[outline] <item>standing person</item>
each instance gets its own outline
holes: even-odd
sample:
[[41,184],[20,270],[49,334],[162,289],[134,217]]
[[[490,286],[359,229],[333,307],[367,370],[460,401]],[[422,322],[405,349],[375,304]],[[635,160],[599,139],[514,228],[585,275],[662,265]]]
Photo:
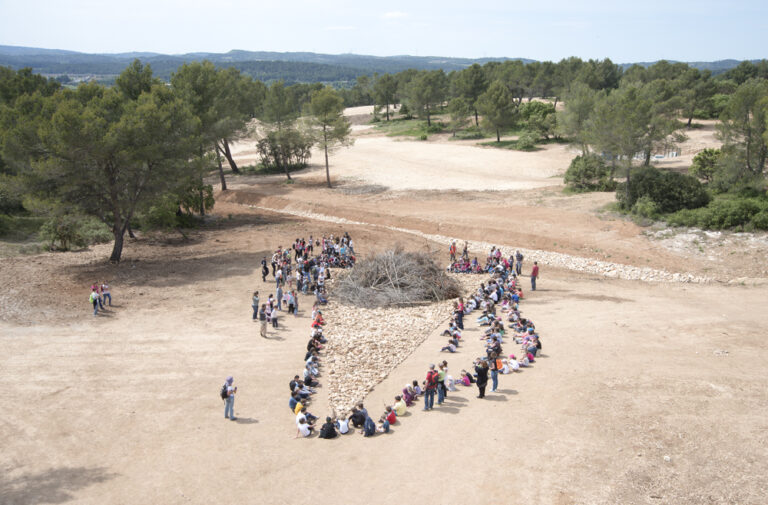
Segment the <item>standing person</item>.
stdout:
[[92,290],[89,299],[90,302],[93,306],[93,311],[94,309],[93,315],[96,316],[98,315],[99,296],[97,292],[95,287],[92,287]]
[[497,352],[490,352],[490,370],[491,374],[492,388],[491,392],[496,392],[498,385],[498,374],[499,368],[498,370],[497,356],[498,356]]
[[457,249],[455,240],[452,240],[449,249],[450,260],[451,264],[452,264],[456,262],[456,253]]
[[276,288],[279,288],[281,284],[282,280],[283,272],[282,268],[277,268],[275,272],[275,278]]
[[438,405],[442,404],[447,396],[447,390],[445,384],[445,380],[447,372],[447,364],[448,363],[444,362],[439,365],[438,378],[438,386],[437,390],[438,394]]
[[279,251],[276,251],[273,255],[271,259],[272,274],[274,279],[276,272],[277,263],[279,255]]
[[278,312],[276,308],[273,308],[270,315],[273,328],[277,329],[278,327]]
[[479,392],[478,398],[485,398],[485,389],[487,385],[488,379],[488,365],[486,360],[481,360],[475,368],[477,375],[477,380],[476,382]]
[[295,294],[294,296],[295,291],[289,291],[287,294],[288,313],[290,314],[294,314],[295,308]]
[[269,273],[269,268],[267,264],[266,256],[265,255],[261,261],[262,271],[262,282],[266,282],[266,277]]
[[262,304],[258,315],[260,323],[260,334],[262,338],[267,338],[267,321],[266,308],[266,304]]
[[468,249],[468,241],[465,241],[462,252],[462,259],[467,261],[469,260]]
[[536,282],[539,275],[539,268],[537,262],[538,261],[534,261],[534,265],[532,269],[531,275],[531,279],[532,291],[536,291]]
[[233,377],[229,376],[226,380],[225,387],[226,387],[225,410],[225,418],[229,418],[230,420],[235,421],[236,419],[234,415],[234,405],[235,395],[237,391],[237,387],[233,385]]
[[292,298],[294,306],[293,313],[295,317],[298,317],[299,301],[298,295],[296,291],[292,291]]
[[276,290],[277,310],[282,310],[282,306],[283,292],[282,287],[278,283]]
[[434,403],[434,398],[437,387],[437,382],[438,374],[435,370],[435,365],[431,364],[428,372],[426,378],[426,383],[424,397],[424,411],[432,410]]
[[525,257],[523,255],[518,249],[515,254],[515,270],[517,274],[517,275],[521,275],[522,269],[523,258]]
[[104,303],[106,303],[107,298],[109,301],[109,305],[111,308],[112,304],[112,299],[110,291],[110,287],[107,280],[104,280],[101,286],[101,291]]
[[464,329],[463,321],[464,313],[465,308],[463,298],[459,296],[458,302],[454,306],[454,311],[456,318],[456,325],[459,329],[463,331]]
[[253,293],[252,302],[252,306],[253,312],[252,319],[254,322],[257,320],[259,307],[259,293],[260,292],[256,291]]

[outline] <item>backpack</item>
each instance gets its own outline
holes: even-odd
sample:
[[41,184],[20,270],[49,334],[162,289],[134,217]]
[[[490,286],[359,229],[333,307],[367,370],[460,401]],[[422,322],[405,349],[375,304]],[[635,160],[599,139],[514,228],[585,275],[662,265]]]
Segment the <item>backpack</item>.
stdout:
[[428,388],[431,389],[435,388],[437,385],[437,380],[438,376],[437,372],[434,372],[429,374],[427,385]]
[[220,391],[220,395],[221,399],[226,400],[228,397],[228,384],[225,383],[222,387]]

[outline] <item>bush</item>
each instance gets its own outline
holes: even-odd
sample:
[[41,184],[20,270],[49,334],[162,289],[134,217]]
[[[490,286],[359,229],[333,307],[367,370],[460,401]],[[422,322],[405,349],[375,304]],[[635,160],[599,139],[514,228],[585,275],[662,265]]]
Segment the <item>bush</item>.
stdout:
[[631,210],[632,214],[641,217],[652,219],[658,218],[660,214],[658,205],[647,195],[644,195],[636,201]]
[[524,131],[518,138],[516,146],[520,150],[531,150],[535,148],[538,137],[537,135],[529,131]]
[[39,233],[40,239],[46,241],[50,250],[59,250],[66,251],[73,247],[83,247],[95,243],[107,242],[113,239],[113,235],[106,225],[95,218],[73,215],[58,215],[47,220],[41,227]]
[[768,201],[765,197],[759,198],[747,198],[730,195],[724,195],[711,202],[708,206],[697,209],[679,211],[669,216],[668,223],[675,226],[687,226],[708,229],[725,229],[732,228],[768,230]]
[[629,195],[625,190],[626,184],[622,184],[621,190],[616,193],[622,210],[631,210],[637,201],[644,196],[648,196],[657,206],[660,213],[671,213],[683,209],[691,209],[705,206],[709,201],[709,195],[703,185],[694,177],[673,172],[661,171],[653,167],[642,167],[632,171]]
[[421,134],[419,137],[420,140],[425,141],[428,139],[428,135],[426,134]]
[[427,133],[440,133],[444,131],[445,127],[444,123],[438,122],[433,122],[433,124],[427,127],[426,130]]
[[579,192],[594,191],[609,191],[615,189],[616,185],[614,181],[610,180],[610,171],[602,157],[595,154],[588,154],[586,155],[579,155],[572,160],[565,174],[564,179],[566,186],[572,190]]

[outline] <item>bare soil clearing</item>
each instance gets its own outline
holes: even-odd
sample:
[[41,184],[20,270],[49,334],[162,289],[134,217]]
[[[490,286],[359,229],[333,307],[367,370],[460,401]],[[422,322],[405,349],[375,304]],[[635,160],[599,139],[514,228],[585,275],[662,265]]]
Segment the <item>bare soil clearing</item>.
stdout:
[[[128,242],[122,264],[107,265],[108,245],[82,252],[0,258],[0,409],[0,503],[9,505],[41,503],[294,503],[304,498],[318,504],[346,502],[483,503],[490,501],[569,504],[664,503],[685,504],[766,503],[768,464],[768,346],[767,285],[640,283],[543,268],[539,291],[526,293],[523,309],[543,335],[544,357],[520,374],[500,377],[500,390],[481,402],[472,388],[450,394],[446,405],[426,414],[415,405],[387,436],[364,439],[355,433],[334,441],[295,439],[294,418],[287,407],[289,379],[300,370],[308,336],[311,299],[302,297],[299,317],[282,316],[279,329],[264,341],[250,318],[251,291],[271,292],[273,283],[261,283],[259,260],[278,245],[286,246],[297,237],[349,231],[363,254],[398,243],[415,250],[444,247],[381,227],[336,224],[255,209],[249,205],[311,211],[357,221],[542,249],[681,271],[713,272],[722,280],[757,277],[765,251],[761,241],[748,253],[736,242],[724,243],[716,259],[668,244],[669,237],[648,238],[642,227],[595,212],[613,195],[563,196],[548,174],[557,172],[558,151],[538,176],[509,158],[494,162],[499,151],[476,148],[465,158],[474,188],[459,187],[461,167],[447,160],[443,190],[424,182],[442,177],[443,159],[428,146],[420,164],[382,164],[394,150],[421,152],[430,143],[382,141],[353,146],[348,164],[331,162],[339,187],[328,191],[316,166],[296,175],[295,185],[283,185],[281,176],[231,178],[232,190],[217,198],[216,218],[185,241],[177,236],[156,236]],[[445,358],[454,377],[483,351],[472,316],[459,354],[438,353],[444,343],[437,327],[369,392],[365,403],[376,416],[411,379],[422,379],[427,365]],[[104,316],[92,317],[86,299],[91,281],[110,279],[116,306]],[[217,388],[230,373],[241,388],[235,406],[238,422],[224,421]],[[310,411],[323,418],[329,411],[328,364]],[[536,183],[523,190],[489,191],[501,176]],[[399,189],[381,179],[388,173],[391,178],[410,176]],[[388,324],[385,315],[365,326]],[[329,317],[327,332],[333,336],[335,321]]]

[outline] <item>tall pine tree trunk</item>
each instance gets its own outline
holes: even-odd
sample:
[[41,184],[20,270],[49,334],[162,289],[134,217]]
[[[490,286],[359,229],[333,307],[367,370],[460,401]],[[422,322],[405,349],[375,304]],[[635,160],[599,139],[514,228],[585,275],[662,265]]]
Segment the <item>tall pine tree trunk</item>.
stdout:
[[496,131],[497,135],[497,142],[500,142],[500,131],[497,127]]
[[126,229],[126,224],[120,223],[117,218],[113,226],[114,243],[112,252],[109,260],[110,262],[119,263],[121,257],[124,241],[124,236]]
[[389,104],[387,101],[386,108],[386,120],[389,121],[390,119],[389,108]]
[[221,140],[224,148],[224,154],[231,168],[233,173],[237,174],[241,173],[237,165],[232,156],[229,145],[227,138]]
[[474,114],[476,123],[476,127],[480,127],[479,126],[478,112],[477,109],[474,109]]
[[327,184],[328,188],[332,188],[329,172],[328,146],[327,133],[327,126],[323,124],[324,151],[325,155],[325,164],[326,170]]
[[225,177],[222,164],[220,153],[218,149],[216,148],[215,150],[217,159],[220,179],[221,185],[221,189],[222,191],[226,191],[227,189]]

